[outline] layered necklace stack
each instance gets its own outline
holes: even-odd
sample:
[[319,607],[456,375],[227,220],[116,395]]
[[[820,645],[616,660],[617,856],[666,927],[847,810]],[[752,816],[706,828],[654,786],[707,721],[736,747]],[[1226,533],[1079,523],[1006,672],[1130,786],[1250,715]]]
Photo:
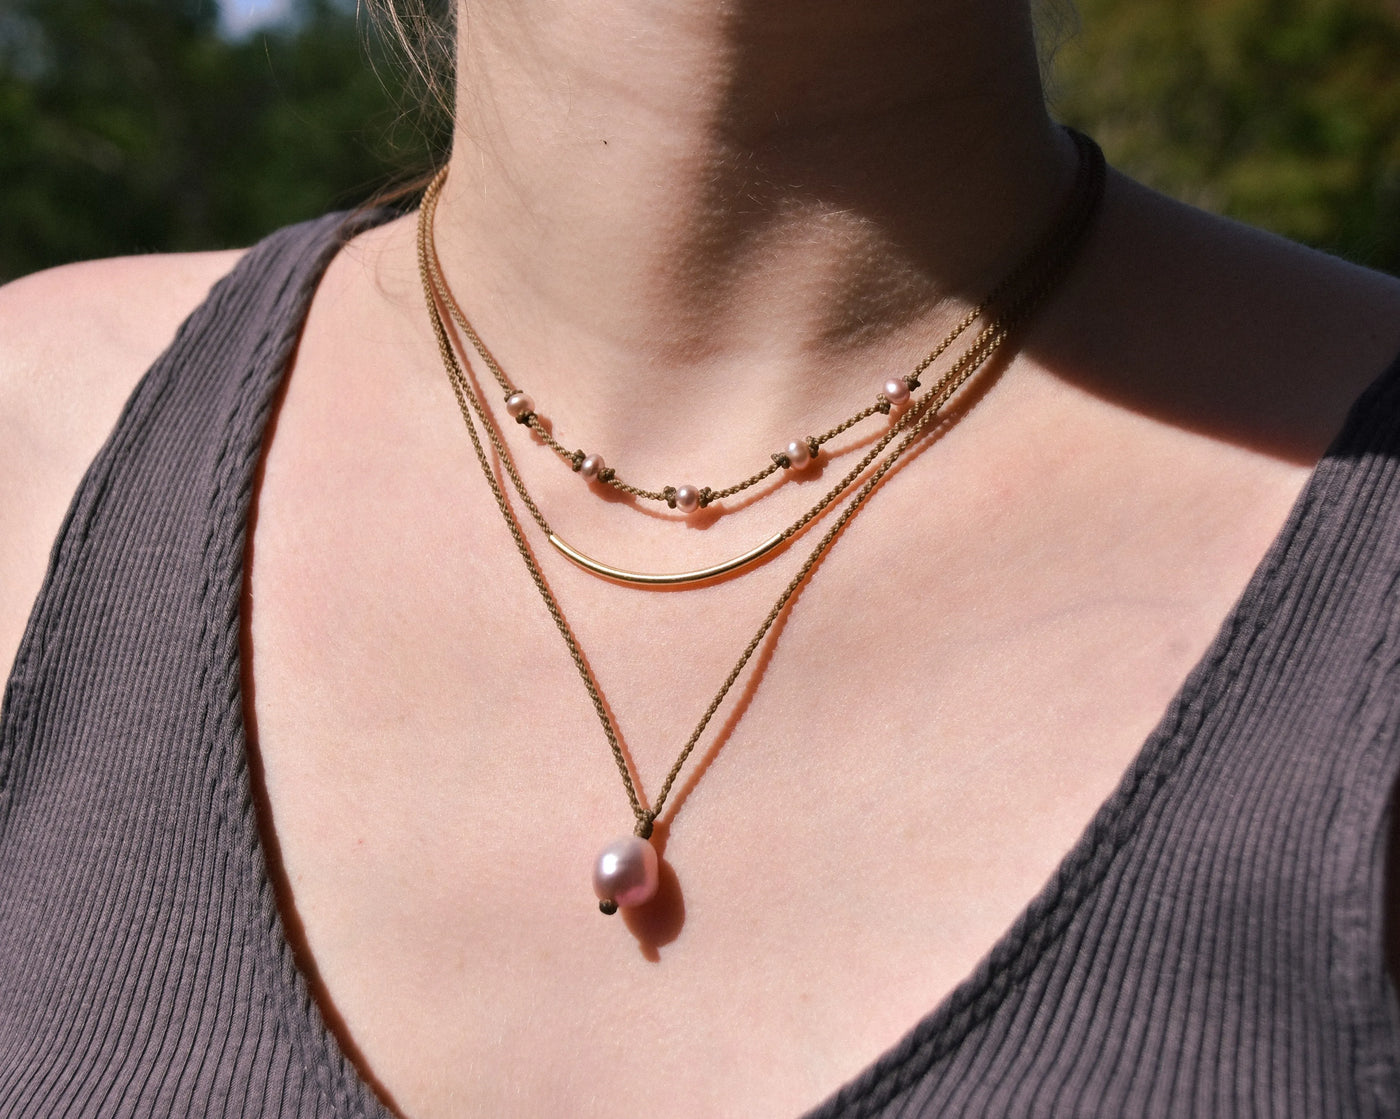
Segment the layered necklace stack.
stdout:
[[[873,401],[820,435],[795,439],[770,456],[768,464],[738,483],[717,489],[688,483],[645,489],[625,481],[595,452],[568,449],[556,440],[531,398],[507,377],[452,295],[442,271],[434,243],[434,218],[447,170],[443,169],[425,192],[418,219],[418,262],[428,313],[444,367],[484,477],[534,585],[566,645],[596,713],[631,806],[634,834],[607,844],[594,862],[593,885],[603,913],[644,904],[655,895],[659,878],[658,856],[650,838],[674,785],[716,712],[788,603],[845,526],[902,456],[933,427],[951,399],[1042,303],[1068,269],[1091,226],[1102,197],[1106,169],[1100,148],[1086,136],[1070,130],[1080,157],[1073,189],[1050,233],[906,375],[887,379]],[[586,571],[618,583],[636,586],[675,586],[703,582],[753,566],[804,531],[854,486],[847,501],[771,607],[694,727],[650,804],[644,803],[598,685],[505,495],[506,479],[547,541],[560,553]],[[586,481],[689,514],[750,489],[781,471],[802,471],[822,455],[828,442],[876,415],[889,417],[889,426],[851,468],[800,518],[739,556],[700,569],[675,573],[641,573],[598,561],[565,542],[552,529],[525,486],[500,429],[465,370],[448,331],[444,311],[490,371],[502,393],[506,415],[532,430],[538,439]],[[924,389],[924,376],[975,323],[981,327],[944,373]],[[493,468],[480,432],[495,451],[504,479]]]

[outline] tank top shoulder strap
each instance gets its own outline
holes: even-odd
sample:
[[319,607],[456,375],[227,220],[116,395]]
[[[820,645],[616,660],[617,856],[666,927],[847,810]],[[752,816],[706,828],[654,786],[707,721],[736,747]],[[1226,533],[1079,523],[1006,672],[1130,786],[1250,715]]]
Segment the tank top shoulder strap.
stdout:
[[278,925],[251,797],[243,722],[239,620],[249,503],[268,419],[320,277],[347,239],[389,215],[372,212],[350,218],[338,214],[279,231],[250,250],[192,314],[136,388],[77,490],[59,534],[0,708],[0,1117],[220,1113],[309,1117],[387,1116],[323,1027]]
[[388,216],[375,210],[362,215],[334,214],[279,230],[250,249],[185,320],[175,338],[138,383],[105,442],[79,484],[53,546],[46,575],[21,642],[0,709],[0,790],[16,744],[25,698],[46,650],[58,645],[77,567],[95,532],[130,501],[123,483],[130,478],[143,498],[164,505],[212,479],[196,468],[216,447],[215,460],[238,476],[237,462],[250,469],[261,448],[262,428],[321,274],[341,246],[357,233]]

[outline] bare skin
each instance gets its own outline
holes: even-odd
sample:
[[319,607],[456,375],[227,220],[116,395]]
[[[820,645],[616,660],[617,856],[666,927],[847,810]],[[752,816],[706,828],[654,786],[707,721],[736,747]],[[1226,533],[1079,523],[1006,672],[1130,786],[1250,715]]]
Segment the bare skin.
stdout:
[[[403,1115],[786,1115],[815,1104],[886,1049],[965,977],[1042,885],[1115,785],[1249,579],[1354,398],[1400,351],[1400,284],[1184,208],[1113,176],[1099,226],[1075,272],[952,430],[890,478],[817,570],[662,834],[671,877],[661,906],[629,922],[600,918],[588,894],[588,865],[600,842],[631,829],[625,798],[584,692],[481,481],[426,326],[407,220],[367,233],[335,260],[317,295],[273,432],[256,507],[245,664],[270,851],[290,932],[347,1051]],[[785,440],[827,427],[912,363],[1021,253],[1067,189],[1073,156],[1044,115],[1018,3],[838,5],[845,25],[811,2],[769,25],[738,9],[596,0],[547,21],[530,3],[468,5],[461,129],[438,232],[448,279],[497,354],[570,444],[594,448],[638,480],[722,483],[748,474]],[[231,257],[92,264],[11,286],[0,300],[0,664],[11,659],[66,500],[134,382]],[[645,790],[651,790],[804,551],[800,547],[749,576],[677,595],[620,590],[545,559],[547,573],[613,708]],[[833,471],[695,528],[599,499],[510,428],[526,481],[563,535],[636,567],[679,568],[742,550],[811,503]]]

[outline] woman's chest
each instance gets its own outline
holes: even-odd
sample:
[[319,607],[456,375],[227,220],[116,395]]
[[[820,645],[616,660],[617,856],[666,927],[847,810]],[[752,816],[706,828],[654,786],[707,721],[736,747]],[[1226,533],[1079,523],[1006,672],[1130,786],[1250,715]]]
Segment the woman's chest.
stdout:
[[[1043,505],[1034,491],[983,504],[969,523],[926,511],[907,484],[871,522],[857,520],[775,628],[703,736],[661,819],[662,893],[651,907],[617,919],[600,916],[588,882],[595,851],[633,824],[621,776],[577,670],[487,502],[455,509],[451,485],[400,483],[394,508],[347,487],[300,489],[296,473],[269,474],[254,542],[252,637],[255,709],[270,821],[306,953],[362,1062],[409,1115],[645,1112],[783,1115],[814,1105],[884,1051],[970,972],[1052,874],[1132,760],[1264,551],[1266,518],[1286,515],[1288,478],[1265,484],[1280,508],[1254,513],[1234,539],[1211,542],[1200,514],[1170,526],[1117,492],[1098,503]],[[782,584],[767,570],[718,588],[658,597],[549,569],[647,804]]]

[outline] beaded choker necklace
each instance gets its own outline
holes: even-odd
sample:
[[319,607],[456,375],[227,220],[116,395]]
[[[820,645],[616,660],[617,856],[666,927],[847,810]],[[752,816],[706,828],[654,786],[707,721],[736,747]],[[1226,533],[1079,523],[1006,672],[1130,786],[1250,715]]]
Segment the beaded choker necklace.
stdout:
[[[432,225],[447,169],[442,170],[426,191],[420,213],[430,250],[420,264],[425,292],[430,292],[434,307],[443,307],[501,386],[508,414],[588,478],[636,498],[663,501],[683,512],[691,512],[748,489],[780,470],[797,470],[810,464],[830,440],[876,414],[893,417],[889,427],[832,488],[794,522],[740,554],[691,571],[657,573],[632,571],[592,557],[556,534],[527,492],[509,456],[498,446],[506,473],[530,516],[555,550],[583,570],[612,581],[635,586],[672,587],[704,582],[748,568],[779,549],[801,533],[858,480],[901,434],[906,434],[920,413],[940,410],[970,376],[987,361],[1012,327],[1030,314],[1053,285],[1095,212],[1103,174],[1101,153],[1091,139],[1069,129],[1080,152],[1080,170],[1072,196],[1052,230],[1005,280],[971,311],[905,376],[888,379],[875,402],[819,436],[791,442],[785,451],[774,454],[770,465],[742,482],[719,491],[687,485],[655,491],[641,490],[621,480],[599,455],[564,449],[540,418],[531,399],[512,384],[451,293],[432,245]],[[987,322],[950,368],[920,395],[923,374],[975,323],[985,318]],[[469,384],[457,399],[464,411],[472,407],[489,433],[497,430]]]

